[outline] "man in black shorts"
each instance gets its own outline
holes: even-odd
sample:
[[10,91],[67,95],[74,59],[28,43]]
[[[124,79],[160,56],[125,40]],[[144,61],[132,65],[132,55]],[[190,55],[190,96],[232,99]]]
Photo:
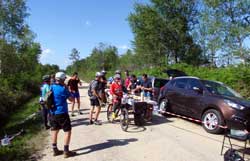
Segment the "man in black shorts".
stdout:
[[[54,154],[54,156],[60,155],[64,153],[64,157],[67,158],[73,156],[77,155],[76,154],[75,152],[69,151],[69,145],[71,137],[71,122],[68,113],[68,108],[67,99],[68,99],[72,102],[73,100],[68,89],[64,83],[66,76],[63,72],[59,72],[55,74],[56,83],[52,85],[50,90],[53,92],[54,107],[50,110],[50,120],[51,128],[52,142],[52,146]],[[61,130],[62,128],[65,134],[64,143],[64,152],[60,150],[58,150],[57,145],[57,139],[60,128]]]
[[82,114],[80,110],[80,95],[78,87],[78,83],[81,87],[81,82],[78,76],[78,74],[79,73],[75,72],[68,82],[68,84],[69,90],[71,94],[74,99],[74,101],[72,103],[72,108],[71,108],[72,110],[71,115],[72,117],[76,115],[74,115],[74,110],[75,100],[76,98],[77,103],[78,113],[79,115],[83,115]]
[[[102,124],[98,121],[98,117],[101,109],[100,104],[101,97],[100,94],[100,80],[102,76],[103,75],[99,72],[97,72],[96,75],[95,80],[92,81],[90,85],[91,91],[90,102],[91,106],[89,118],[90,122],[88,123],[91,124],[96,123],[94,124],[99,125]],[[95,113],[94,122],[93,119],[93,115],[95,109]]]

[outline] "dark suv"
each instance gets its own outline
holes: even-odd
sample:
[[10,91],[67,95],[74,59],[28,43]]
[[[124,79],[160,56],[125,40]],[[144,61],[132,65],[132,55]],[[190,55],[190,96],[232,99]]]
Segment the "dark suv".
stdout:
[[194,77],[179,77],[169,81],[161,90],[161,95],[159,99],[159,106],[160,110],[165,110],[170,111],[193,118],[202,120],[204,129],[210,133],[220,133],[223,129],[216,125],[225,125],[230,128],[237,129],[245,129],[250,130],[250,102],[244,99],[236,92],[227,86],[220,82],[204,80]]

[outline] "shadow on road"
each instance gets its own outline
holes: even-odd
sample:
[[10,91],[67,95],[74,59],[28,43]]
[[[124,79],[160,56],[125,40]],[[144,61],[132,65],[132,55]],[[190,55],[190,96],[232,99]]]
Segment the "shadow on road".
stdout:
[[74,127],[82,125],[88,125],[89,124],[88,119],[89,118],[81,118],[83,119],[79,119],[73,120],[71,122],[71,126]]
[[127,145],[131,142],[139,141],[137,140],[139,139],[132,138],[130,139],[115,139],[107,140],[107,141],[102,143],[96,144],[81,148],[73,150],[74,151],[75,151],[79,154],[77,155],[81,155],[88,154],[89,153],[98,151],[110,148],[117,146],[123,146]]
[[160,115],[153,115],[152,120],[153,121],[147,122],[146,121],[146,126],[150,126],[162,124],[172,122],[174,121],[169,120],[165,117]]

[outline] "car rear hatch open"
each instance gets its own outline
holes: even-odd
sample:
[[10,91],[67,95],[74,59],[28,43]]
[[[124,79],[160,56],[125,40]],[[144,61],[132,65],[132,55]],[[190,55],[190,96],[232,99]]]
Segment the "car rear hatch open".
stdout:
[[175,69],[168,69],[163,71],[164,73],[168,73],[166,74],[170,77],[175,77],[188,76],[185,72]]

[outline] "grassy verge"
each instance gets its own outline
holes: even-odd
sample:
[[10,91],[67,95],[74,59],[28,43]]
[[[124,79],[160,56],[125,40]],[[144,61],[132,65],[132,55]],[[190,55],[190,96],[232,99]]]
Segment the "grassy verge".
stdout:
[[10,116],[10,117],[7,124],[3,127],[1,127],[1,131],[0,136],[2,139],[5,133],[5,131],[8,135],[16,133],[22,129],[24,129],[24,133],[22,135],[18,136],[13,140],[9,146],[0,147],[0,160],[6,160],[4,161],[12,160],[16,161],[29,160],[31,156],[32,156],[42,147],[44,140],[43,141],[45,135],[47,135],[47,132],[42,132],[42,120],[40,115],[36,115],[36,116],[28,120],[23,123],[20,123],[24,120],[29,116],[34,113],[38,112],[39,106],[38,102],[38,98],[34,98]]

